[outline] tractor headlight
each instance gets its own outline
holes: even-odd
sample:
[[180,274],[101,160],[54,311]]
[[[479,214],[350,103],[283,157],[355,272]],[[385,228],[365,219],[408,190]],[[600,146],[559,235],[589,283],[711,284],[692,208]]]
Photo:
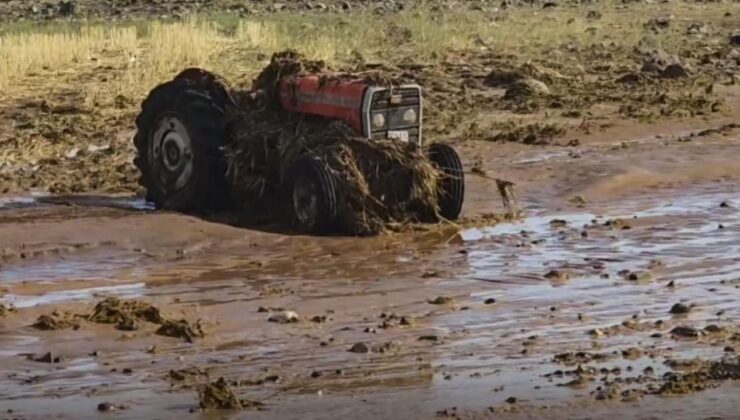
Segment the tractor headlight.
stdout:
[[403,117],[402,117],[404,122],[411,124],[415,123],[417,119],[417,115],[414,109],[409,109],[404,112]]
[[380,128],[384,127],[386,122],[383,114],[375,114],[373,117],[373,124],[376,128]]

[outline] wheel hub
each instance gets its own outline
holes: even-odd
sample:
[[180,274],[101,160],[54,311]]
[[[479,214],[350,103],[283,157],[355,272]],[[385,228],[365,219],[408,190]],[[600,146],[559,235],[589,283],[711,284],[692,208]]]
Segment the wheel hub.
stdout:
[[294,211],[299,221],[305,225],[310,224],[316,220],[319,214],[318,204],[317,189],[315,183],[310,179],[304,178],[300,178],[295,181],[293,192],[293,201]]
[[166,188],[177,190],[183,188],[188,182],[192,174],[193,166],[192,143],[187,129],[176,115],[167,114],[159,118],[155,125],[150,142],[153,165],[158,177]]

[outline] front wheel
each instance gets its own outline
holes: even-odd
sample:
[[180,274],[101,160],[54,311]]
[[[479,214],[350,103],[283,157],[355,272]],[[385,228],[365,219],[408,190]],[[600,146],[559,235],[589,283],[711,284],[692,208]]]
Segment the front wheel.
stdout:
[[316,155],[308,154],[298,159],[289,170],[286,176],[286,189],[291,210],[291,217],[294,225],[301,231],[312,233],[329,233],[336,229],[338,214],[338,206],[335,180],[326,163]]
[[455,149],[448,145],[439,143],[435,143],[428,147],[427,154],[430,160],[441,173],[441,177],[438,182],[437,199],[439,214],[442,218],[449,220],[456,220],[459,216],[461,212],[464,199],[465,184],[464,181],[464,171],[460,158]]
[[141,173],[140,184],[147,189],[147,200],[153,202],[157,208],[188,212],[199,212],[205,210],[215,210],[225,205],[228,194],[226,183],[226,166],[221,148],[226,140],[225,121],[223,104],[209,94],[208,90],[197,86],[186,80],[176,80],[157,86],[143,102],[141,112],[136,119],[137,132],[134,139],[137,155],[134,162]]

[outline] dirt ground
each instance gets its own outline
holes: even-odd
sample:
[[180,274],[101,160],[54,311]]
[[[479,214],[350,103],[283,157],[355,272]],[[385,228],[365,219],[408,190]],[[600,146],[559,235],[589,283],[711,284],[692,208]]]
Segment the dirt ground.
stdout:
[[[736,49],[723,34],[709,63],[698,52],[691,57],[691,77],[666,80],[641,70],[644,54],[637,52],[605,70],[598,51],[573,52],[569,59],[582,60],[585,77],[574,77],[580,70],[544,60],[533,69],[489,53],[470,53],[433,68],[408,65],[406,69],[427,88],[430,136],[455,143],[468,169],[463,223],[366,238],[297,236],[270,226],[248,229],[209,219],[152,210],[138,195],[130,141],[135,102],[122,98],[120,109],[76,109],[74,88],[49,99],[42,87],[0,105],[0,151],[13,158],[35,137],[51,139],[41,162],[6,159],[0,172],[0,418],[88,418],[100,413],[117,418],[391,418],[735,418],[740,404],[740,168],[740,92]],[[514,181],[525,216],[518,222],[493,224],[481,216],[502,210],[494,178]],[[551,92],[541,96],[511,85],[523,78],[544,80]],[[504,64],[516,74],[511,81],[492,70]],[[95,308],[111,296],[130,303]],[[503,99],[523,91],[526,101]],[[632,74],[625,85],[614,80]],[[94,70],[77,78],[100,76]],[[42,71],[33,80],[50,77]]]

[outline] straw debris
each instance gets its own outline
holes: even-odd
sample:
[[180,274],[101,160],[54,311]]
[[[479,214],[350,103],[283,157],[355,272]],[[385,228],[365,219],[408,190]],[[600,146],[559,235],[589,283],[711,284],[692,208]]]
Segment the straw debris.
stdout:
[[377,72],[353,74],[328,72],[323,62],[304,60],[302,56],[294,51],[285,51],[274,55],[269,66],[264,69],[254,81],[251,90],[230,89],[231,105],[227,111],[231,136],[226,152],[229,165],[229,178],[235,192],[235,197],[244,215],[274,214],[274,210],[288,205],[283,199],[280,186],[292,164],[307,152],[316,155],[326,164],[335,179],[339,204],[339,227],[346,233],[361,235],[374,234],[384,230],[390,222],[410,222],[437,216],[437,184],[440,174],[418,145],[389,140],[372,142],[357,136],[353,129],[341,121],[287,112],[280,107],[279,82],[289,76],[307,73],[324,73],[322,84],[337,80],[362,79],[374,84],[394,84],[400,82],[394,76]]

